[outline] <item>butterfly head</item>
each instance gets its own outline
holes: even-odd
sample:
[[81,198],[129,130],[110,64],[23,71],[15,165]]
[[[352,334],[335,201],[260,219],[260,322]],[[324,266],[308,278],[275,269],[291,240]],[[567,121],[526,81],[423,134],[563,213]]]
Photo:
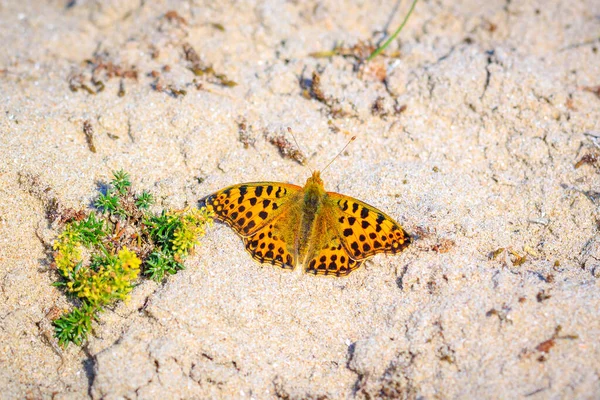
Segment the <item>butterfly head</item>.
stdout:
[[324,198],[326,194],[324,187],[323,182],[320,177],[320,171],[314,171],[311,177],[308,178],[303,190],[304,194],[304,210],[305,214],[310,215],[316,215],[322,204]]
[[313,170],[312,176],[308,178],[306,182],[305,187],[314,186],[318,186],[323,187],[323,182],[321,178],[320,177],[320,171],[315,170],[314,172]]

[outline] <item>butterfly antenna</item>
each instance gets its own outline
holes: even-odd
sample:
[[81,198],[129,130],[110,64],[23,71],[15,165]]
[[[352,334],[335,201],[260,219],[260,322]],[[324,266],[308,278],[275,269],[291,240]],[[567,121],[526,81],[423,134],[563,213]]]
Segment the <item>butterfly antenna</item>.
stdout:
[[324,171],[338,158],[346,149],[356,138],[356,136],[353,136],[342,149],[321,171],[321,173]]
[[[301,152],[301,148],[296,139],[291,128],[292,127],[287,127],[288,132],[289,132],[293,139],[296,145],[299,152]],[[312,174],[312,169],[310,165],[305,165],[308,164],[310,164],[307,156],[306,159],[306,163],[307,164],[302,163],[302,165],[309,169]]]

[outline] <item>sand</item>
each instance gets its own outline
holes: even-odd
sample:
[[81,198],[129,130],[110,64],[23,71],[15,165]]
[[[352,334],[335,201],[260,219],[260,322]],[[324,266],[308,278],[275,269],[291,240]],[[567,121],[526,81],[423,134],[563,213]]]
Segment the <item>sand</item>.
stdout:
[[[363,398],[600,398],[600,165],[576,162],[600,152],[600,63],[600,3],[593,1],[421,1],[403,33],[383,57],[358,72],[353,57],[313,58],[308,54],[379,38],[387,24],[392,32],[408,10],[409,2],[379,1],[151,2],[146,1],[7,1],[0,4],[0,107],[0,385],[2,398]],[[416,240],[401,256],[376,256],[347,278],[321,278],[255,264],[232,229],[219,224],[207,234],[184,270],[161,284],[142,279],[129,300],[105,311],[85,345],[60,349],[52,339],[51,316],[71,304],[60,289],[50,286],[58,277],[50,266],[49,247],[58,232],[45,216],[53,199],[63,207],[86,208],[116,168],[130,172],[135,188],[149,190],[160,200],[156,208],[195,206],[202,197],[233,183],[266,180],[303,184],[311,170],[283,156],[267,139],[284,133],[291,127],[312,168],[323,168],[355,134],[358,138],[323,174],[326,188],[367,201],[395,218]],[[190,45],[204,63],[238,84],[233,87],[220,85],[216,77],[194,77],[182,48]],[[113,65],[101,72],[104,91],[92,83],[91,72],[100,62]],[[308,87],[316,70],[326,101],[318,101]],[[94,130],[91,147],[82,127],[87,120]]]

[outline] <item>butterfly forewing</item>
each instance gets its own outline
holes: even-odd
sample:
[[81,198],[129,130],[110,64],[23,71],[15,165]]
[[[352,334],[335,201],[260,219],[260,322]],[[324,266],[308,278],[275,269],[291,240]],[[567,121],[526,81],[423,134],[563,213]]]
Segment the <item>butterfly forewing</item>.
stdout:
[[255,183],[247,183],[228,187],[207,197],[205,201],[206,205],[212,207],[216,218],[228,224],[239,234],[244,237],[249,237],[268,224],[282,212],[282,207],[291,197],[302,189],[296,185],[268,182],[257,182]]
[[353,259],[362,260],[379,253],[395,254],[404,250],[410,243],[410,237],[399,224],[381,211],[372,206],[351,197],[336,193],[328,192],[327,194],[329,203],[336,211],[338,233],[342,243]]

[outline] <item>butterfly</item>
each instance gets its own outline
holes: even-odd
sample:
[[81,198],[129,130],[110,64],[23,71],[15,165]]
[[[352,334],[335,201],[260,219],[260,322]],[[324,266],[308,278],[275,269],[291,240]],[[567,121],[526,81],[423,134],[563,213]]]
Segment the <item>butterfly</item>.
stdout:
[[205,205],[213,210],[216,219],[229,225],[242,237],[246,249],[259,263],[270,263],[285,269],[293,269],[301,262],[305,272],[320,275],[344,276],[355,270],[368,258],[380,253],[393,254],[401,252],[412,242],[409,234],[395,221],[377,208],[348,196],[332,192],[326,192],[319,171],[314,171],[303,187],[291,184],[272,182],[257,182],[234,185],[223,189],[205,198]]

